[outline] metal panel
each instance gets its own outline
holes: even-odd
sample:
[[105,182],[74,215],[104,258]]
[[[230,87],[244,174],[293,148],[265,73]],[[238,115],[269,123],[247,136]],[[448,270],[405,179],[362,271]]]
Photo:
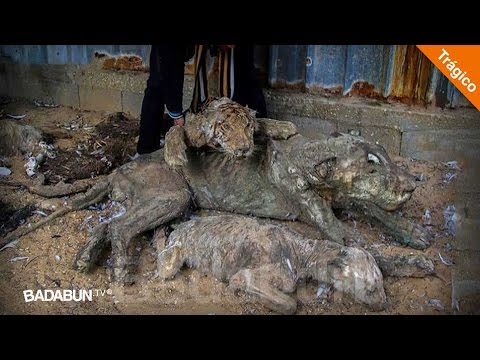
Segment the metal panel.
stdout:
[[257,75],[258,79],[262,85],[262,86],[266,86],[268,83],[269,56],[269,46],[255,45],[254,48],[254,61],[255,67],[257,71]]
[[[433,104],[440,107],[473,107],[470,103],[436,67],[413,45],[273,45],[269,47],[255,46],[255,60],[261,78],[268,78],[268,85],[277,88],[287,88],[312,92],[332,92],[347,95],[355,95],[386,98],[412,104],[418,103]],[[15,63],[24,64],[87,64],[92,61],[95,52],[103,52],[113,55],[127,54],[141,56],[145,64],[149,64],[150,45],[0,45],[0,55]]]
[[68,62],[68,58],[67,45],[47,45],[47,55],[48,63],[51,64],[67,64]]
[[46,47],[42,45],[27,45],[26,47],[25,45],[26,51],[25,62],[31,64],[44,64],[48,62],[48,58],[47,54]]
[[73,64],[88,64],[89,60],[88,56],[87,55],[87,50],[86,46],[82,45],[70,45],[68,46],[69,52],[69,62]]
[[399,100],[406,103],[427,103],[430,80],[432,77],[433,66],[429,60],[420,52],[416,46],[412,45],[397,45],[390,48],[389,60],[387,70],[387,78],[384,96],[391,99]]
[[377,45],[349,45],[347,48],[347,55],[345,71],[345,78],[343,94],[370,96],[375,96],[384,92],[387,67],[390,49],[389,46]]
[[450,100],[450,105],[455,108],[458,107],[471,107],[472,105],[468,99],[456,88],[454,88],[452,96],[449,100]]
[[4,45],[3,47],[2,45],[3,55],[11,59],[12,62],[19,63],[26,63],[26,57],[25,50],[26,52],[25,46],[19,45]]
[[[440,72],[439,73],[437,81],[437,85],[435,89],[435,105],[443,108],[444,107],[448,107],[450,104],[448,87],[450,82],[449,81],[447,77]],[[453,94],[449,95],[452,96]]]
[[271,87],[284,87],[300,89],[304,89],[305,85],[305,67],[307,45],[272,45],[270,53],[270,73],[269,82]]
[[345,73],[347,46],[343,45],[316,45],[314,46],[308,46],[307,50],[306,71],[306,86],[309,91],[319,91],[326,90],[330,92],[340,93],[342,92],[345,80]]
[[87,45],[86,47],[88,62],[92,61],[95,55],[95,53],[110,53],[108,52],[112,49],[105,45]]

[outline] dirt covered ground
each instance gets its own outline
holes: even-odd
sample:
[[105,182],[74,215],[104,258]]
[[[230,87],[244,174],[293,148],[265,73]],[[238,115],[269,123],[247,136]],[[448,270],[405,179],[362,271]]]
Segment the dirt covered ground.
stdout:
[[[134,285],[123,287],[110,283],[110,260],[108,252],[94,271],[88,274],[79,273],[71,268],[76,254],[85,243],[92,227],[120,210],[107,199],[103,204],[67,215],[42,228],[23,237],[13,246],[0,251],[0,313],[5,314],[274,314],[243,293],[230,291],[225,284],[191,269],[185,269],[173,280],[163,283],[155,278],[155,247],[152,241],[153,232],[145,234],[134,243],[132,250],[138,257],[137,279]],[[445,210],[454,200],[453,185],[457,169],[451,169],[444,164],[395,157],[395,161],[416,176],[418,187],[410,201],[399,211],[400,215],[429,227],[434,235],[433,245],[423,252],[435,263],[435,275],[422,278],[385,278],[384,282],[389,308],[382,312],[373,313],[366,307],[355,303],[349,298],[333,292],[317,298],[318,284],[302,284],[297,289],[298,314],[451,314],[451,271],[456,255],[453,236],[449,230]],[[34,126],[45,133],[48,143],[53,144],[52,154],[39,169],[50,183],[101,176],[129,160],[134,153],[138,128],[138,120],[122,114],[83,111],[62,107],[43,107],[27,102],[10,102],[4,99],[0,104],[0,117],[11,115],[27,115],[19,121]],[[62,205],[63,199],[45,199],[30,193],[22,187],[0,184],[0,237],[20,224],[27,226]],[[412,253],[417,251],[395,243],[379,229],[343,214],[344,219],[357,229],[367,239],[367,243],[352,245],[378,249],[387,254]],[[81,302],[24,302],[23,290],[56,289],[92,290],[93,300]],[[25,154],[1,159],[1,166],[6,166],[13,172],[7,177],[9,181],[32,182],[25,172]],[[293,228],[315,237],[319,236],[315,229],[296,223],[289,223]]]

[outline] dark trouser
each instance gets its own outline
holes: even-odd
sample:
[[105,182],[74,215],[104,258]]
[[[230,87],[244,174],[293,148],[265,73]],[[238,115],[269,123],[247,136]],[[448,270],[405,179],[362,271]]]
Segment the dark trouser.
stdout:
[[165,105],[170,112],[182,112],[183,108],[182,104],[184,75],[184,64],[191,55],[191,46],[183,44],[181,45],[152,45],[150,56],[150,72],[142,104],[140,124],[140,129],[139,140],[137,146],[137,151],[139,154],[150,153],[160,148],[160,140],[166,133],[173,124],[173,120],[169,119],[164,120]]
[[234,69],[235,83],[233,96],[232,100],[235,101],[244,106],[248,105],[251,109],[255,109],[257,112],[257,117],[267,117],[267,113],[265,100],[261,84],[256,71],[254,63],[254,45],[236,45],[234,52]]

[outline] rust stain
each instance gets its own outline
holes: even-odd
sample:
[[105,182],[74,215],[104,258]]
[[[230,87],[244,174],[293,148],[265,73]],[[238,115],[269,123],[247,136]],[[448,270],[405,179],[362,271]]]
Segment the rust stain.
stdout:
[[102,69],[109,70],[122,70],[135,71],[148,72],[148,67],[145,66],[141,57],[135,55],[129,56],[124,56],[126,55],[116,57],[112,57],[104,54],[98,54],[100,55],[95,54],[96,57],[101,58],[107,58],[103,60]]
[[194,63],[193,62],[185,64],[185,74],[188,75],[194,75]]
[[277,81],[269,86],[272,88],[277,89],[284,89],[300,91],[305,91],[305,83],[302,81],[295,82],[289,83],[283,80],[279,81]]
[[308,86],[307,91],[308,93],[315,94],[328,97],[332,95],[341,95],[343,91],[343,87],[341,86],[326,88],[324,88],[320,86],[312,85],[314,86]]
[[393,63],[393,71],[390,90],[387,98],[409,104],[426,104],[427,93],[432,69],[431,62],[420,52],[416,46],[412,45],[396,45]]
[[358,81],[353,84],[350,91],[349,91],[347,95],[350,96],[358,96],[371,98],[378,99],[383,99],[383,96],[376,91],[374,85],[367,82],[362,81]]

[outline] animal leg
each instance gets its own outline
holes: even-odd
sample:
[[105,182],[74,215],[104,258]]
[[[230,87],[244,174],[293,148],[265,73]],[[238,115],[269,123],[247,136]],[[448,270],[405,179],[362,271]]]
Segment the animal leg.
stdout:
[[257,118],[258,127],[257,134],[260,134],[276,140],[285,140],[298,133],[296,126],[292,123],[288,121],[281,121],[272,119],[264,118]]
[[157,262],[157,269],[160,279],[165,280],[173,278],[183,265],[185,261],[182,251],[182,246],[180,242],[175,242],[164,249],[158,253]]
[[54,185],[44,185],[45,180],[45,176],[39,172],[38,179],[34,185],[29,185],[25,183],[17,181],[9,181],[1,180],[0,184],[7,186],[11,186],[15,187],[19,186],[27,189],[31,193],[44,197],[49,198],[61,197],[76,194],[85,191],[91,187],[95,181],[98,181],[98,179],[94,180],[90,179],[84,179],[78,180],[71,184],[65,183],[61,181]]
[[355,233],[351,227],[341,222],[334,214],[329,203],[325,199],[321,198],[312,191],[308,191],[301,193],[303,207],[306,214],[305,221],[317,226],[322,232],[328,240],[344,245],[347,240],[358,240],[363,236],[359,233]]
[[371,212],[371,216],[381,223],[386,229],[392,235],[401,243],[416,249],[424,249],[431,245],[432,234],[427,229],[415,223],[403,218],[397,217],[377,207],[372,207],[368,210]]
[[164,158],[167,164],[171,167],[183,166],[187,163],[187,159],[186,152],[187,146],[185,142],[185,133],[183,127],[179,126],[173,126],[167,133],[165,139],[164,154]]
[[41,195],[39,196],[50,198],[66,196],[83,192],[90,188],[93,182],[92,179],[82,179],[78,180],[71,184],[65,183],[61,181],[55,185],[44,185],[42,181],[40,181],[35,185],[28,187],[28,191],[34,194]]
[[127,210],[126,214],[121,217],[114,219],[109,226],[109,235],[112,245],[112,252],[114,263],[114,280],[118,282],[131,282],[127,277],[129,273],[129,268],[132,263],[127,251],[128,245],[134,237],[144,232],[174,219],[183,214],[189,205],[190,197],[186,190],[171,193],[169,197],[153,198],[146,202],[136,204]]
[[90,270],[95,262],[96,262],[101,253],[106,247],[108,244],[107,238],[108,230],[108,223],[102,223],[95,228],[89,239],[87,243],[77,254],[74,266],[75,269],[82,272],[86,272]]
[[71,200],[69,205],[54,212],[45,218],[29,227],[23,226],[8,234],[0,243],[0,247],[37,229],[59,217],[60,217],[70,212],[82,209],[88,206],[96,203],[102,200],[110,190],[110,184],[108,180],[105,180],[98,183],[87,191],[86,193],[77,195]]
[[283,271],[277,266],[270,264],[253,269],[243,269],[239,271],[230,278],[229,287],[235,290],[237,289],[245,291],[258,297],[260,302],[270,309],[283,314],[292,314],[296,312],[297,302],[293,297],[287,295],[279,289],[284,289],[291,292],[292,287],[291,283],[293,278]]
[[430,246],[432,235],[427,229],[415,223],[403,218],[398,217],[393,214],[382,209],[377,206],[357,204],[353,210],[358,215],[363,216],[372,221],[380,224],[386,231],[388,233],[394,236],[396,240],[402,244],[409,246],[413,248],[422,250]]

